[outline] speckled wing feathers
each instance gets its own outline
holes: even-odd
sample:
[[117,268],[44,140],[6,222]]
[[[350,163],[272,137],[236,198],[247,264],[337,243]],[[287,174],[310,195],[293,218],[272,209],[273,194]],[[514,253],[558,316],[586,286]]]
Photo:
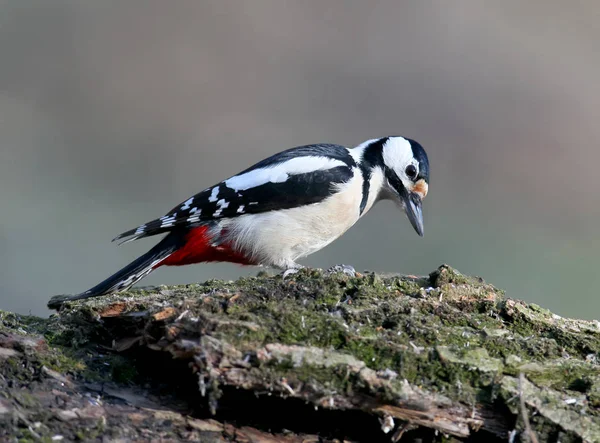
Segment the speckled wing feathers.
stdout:
[[347,182],[353,175],[354,160],[347,149],[338,145],[308,145],[284,151],[266,159],[222,182],[195,195],[174,208],[164,216],[121,234],[113,240],[126,239],[123,243],[173,230],[179,227],[192,227],[220,219],[237,217],[246,214],[255,214],[275,210],[287,209],[315,203],[321,201],[334,193],[336,184]]

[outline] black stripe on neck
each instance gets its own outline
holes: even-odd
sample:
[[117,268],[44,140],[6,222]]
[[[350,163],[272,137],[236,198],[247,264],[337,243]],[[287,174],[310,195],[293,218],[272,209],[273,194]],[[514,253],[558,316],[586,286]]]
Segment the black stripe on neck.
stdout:
[[385,137],[374,142],[365,148],[359,166],[363,177],[362,196],[360,207],[360,215],[362,215],[366,207],[368,200],[370,189],[370,181],[373,170],[377,167],[383,168],[383,158],[382,154],[383,146],[389,138]]

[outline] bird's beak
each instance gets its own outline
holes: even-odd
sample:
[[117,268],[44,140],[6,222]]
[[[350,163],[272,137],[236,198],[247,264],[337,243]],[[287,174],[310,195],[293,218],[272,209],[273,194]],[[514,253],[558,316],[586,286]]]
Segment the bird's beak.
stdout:
[[418,234],[421,238],[424,234],[424,226],[422,210],[422,199],[420,195],[416,193],[412,192],[405,191],[401,196],[404,204],[404,208],[407,216],[413,227]]
[[406,188],[394,172],[387,170],[387,176],[389,185],[394,190],[393,194],[397,203],[401,203],[404,210],[415,231],[422,237],[424,234],[424,226],[422,210],[422,199],[427,195],[428,189],[428,184],[423,178],[417,181],[410,191]]

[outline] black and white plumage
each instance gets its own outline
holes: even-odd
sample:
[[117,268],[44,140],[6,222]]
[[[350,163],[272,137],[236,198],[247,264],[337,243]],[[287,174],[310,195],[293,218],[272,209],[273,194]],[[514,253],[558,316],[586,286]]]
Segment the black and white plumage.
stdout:
[[115,237],[126,242],[167,232],[166,237],[147,253],[95,287],[70,299],[86,298],[126,289],[158,267],[213,261],[227,261],[251,265],[260,265],[289,270],[301,268],[297,260],[321,249],[342,235],[380,199],[392,199],[402,207],[418,235],[423,235],[422,199],[427,195],[429,182],[429,164],[427,155],[419,142],[399,136],[391,136],[367,141],[352,149],[332,144],[316,144],[289,149],[262,160],[249,168],[187,199],[163,216]]
[[162,217],[118,236],[114,240],[130,237],[123,243],[168,231],[177,226],[193,225],[218,219],[238,217],[245,214],[257,214],[275,210],[280,210],[303,206],[321,201],[333,193],[331,185],[348,181],[353,175],[352,169],[356,163],[346,148],[338,145],[321,144],[297,147],[275,154],[232,177],[200,192],[174,208]]

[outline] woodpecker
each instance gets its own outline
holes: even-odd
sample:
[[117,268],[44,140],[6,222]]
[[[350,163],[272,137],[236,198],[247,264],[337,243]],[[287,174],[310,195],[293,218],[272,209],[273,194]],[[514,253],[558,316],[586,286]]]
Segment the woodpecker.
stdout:
[[[124,243],[159,234],[167,235],[146,253],[96,286],[78,295],[62,297],[60,301],[84,299],[126,290],[157,268],[163,266],[177,266],[203,262],[230,262],[246,265],[266,266],[283,270],[285,276],[302,268],[296,261],[324,248],[342,235],[380,200],[391,199],[403,209],[413,227],[420,236],[424,235],[422,201],[429,191],[429,164],[426,152],[418,142],[400,135],[368,140],[353,148],[332,144],[316,144],[297,147],[280,152],[219,183],[200,192],[178,205],[165,215],[121,234],[114,239]],[[48,306],[57,306],[56,296]]]

